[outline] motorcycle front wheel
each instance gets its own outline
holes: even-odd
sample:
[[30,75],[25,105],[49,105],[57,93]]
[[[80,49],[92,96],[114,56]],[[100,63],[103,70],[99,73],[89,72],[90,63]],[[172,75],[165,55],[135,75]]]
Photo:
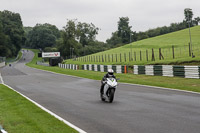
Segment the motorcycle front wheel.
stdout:
[[109,97],[109,102],[112,103],[114,99],[114,95],[115,91],[114,89],[110,89],[109,93],[107,94],[109,94],[108,99]]

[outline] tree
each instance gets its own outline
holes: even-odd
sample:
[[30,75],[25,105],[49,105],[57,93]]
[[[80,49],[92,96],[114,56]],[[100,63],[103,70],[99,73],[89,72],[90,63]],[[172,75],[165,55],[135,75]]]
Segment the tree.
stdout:
[[44,49],[46,47],[51,47],[56,45],[56,41],[57,37],[61,36],[59,31],[56,27],[57,26],[52,25],[45,23],[47,24],[37,24],[36,27],[35,25],[31,31],[29,31],[27,35],[26,46],[29,46],[33,48],[40,48]]
[[186,22],[191,24],[189,25],[192,26],[192,20],[193,14],[192,9],[188,8],[186,8],[185,10],[184,8],[184,13]]
[[145,39],[149,37],[146,32],[140,32],[138,33],[137,34],[137,40],[140,40]]
[[200,24],[200,17],[196,17],[198,18],[194,18],[194,24],[197,25],[198,25],[199,22]]
[[72,54],[77,56],[84,55],[87,53],[93,53],[97,50],[95,50],[96,45],[100,45],[99,44],[96,40],[96,36],[98,33],[99,28],[95,27],[95,25],[91,23],[92,24],[78,22],[77,20],[68,20],[67,24],[66,25],[62,31],[61,37],[62,38],[57,41],[57,47],[59,51],[60,51],[62,56],[69,58],[71,58],[71,56]]
[[11,12],[6,10],[1,12],[0,13],[0,18],[2,39],[1,40],[4,38],[4,44],[1,45],[4,45],[5,53],[6,51],[5,55],[9,57],[16,56],[21,48],[21,47],[24,43],[25,39],[23,27],[21,19],[20,14]]
[[136,38],[136,33],[132,31],[131,30],[131,26],[129,26],[129,18],[127,17],[121,17],[120,19],[119,17],[118,26],[118,30],[115,32],[113,32],[111,38],[107,39],[106,42],[114,47],[123,45],[124,44],[130,43],[131,41],[135,41],[137,37]]
[[107,43],[113,45],[114,46],[118,44],[122,44],[122,38],[118,36],[118,32],[116,31],[117,32],[113,32],[111,38],[106,40]]
[[98,33],[99,28],[95,27],[95,25],[91,23],[91,24],[84,23],[78,22],[77,29],[77,33],[79,41],[79,43],[80,43],[84,46],[89,44],[90,43],[88,42],[95,41],[96,36]]
[[3,32],[3,27],[1,21],[0,22],[0,56],[10,56],[11,52],[11,50],[10,52],[7,46],[8,44],[8,40],[6,39],[8,39],[4,33]]
[[118,37],[121,37],[122,41],[122,43],[130,43],[130,38],[131,30],[131,26],[129,26],[129,18],[127,17],[123,17],[119,18],[120,20],[118,22]]
[[[67,24],[66,25],[62,31],[61,38],[63,39],[60,39],[57,43],[57,47],[59,51],[60,51],[62,56],[67,57],[71,58],[69,57],[71,57],[71,52],[74,52],[72,53],[77,52],[76,47],[78,46],[78,42],[76,40],[77,37],[78,39],[77,34],[77,33],[76,20],[68,20]],[[76,54],[78,53],[74,53]]]

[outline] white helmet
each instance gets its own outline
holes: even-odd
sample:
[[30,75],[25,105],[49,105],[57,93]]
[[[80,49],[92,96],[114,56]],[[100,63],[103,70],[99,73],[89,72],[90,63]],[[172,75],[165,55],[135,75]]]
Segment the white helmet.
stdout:
[[113,69],[108,69],[108,72],[109,76],[112,76],[114,72]]

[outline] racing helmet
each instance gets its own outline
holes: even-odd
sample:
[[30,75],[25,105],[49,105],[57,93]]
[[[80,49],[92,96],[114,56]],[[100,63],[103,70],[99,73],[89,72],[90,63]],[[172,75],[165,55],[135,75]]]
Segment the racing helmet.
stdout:
[[114,69],[108,69],[108,74],[109,76],[113,76],[114,71],[112,70]]

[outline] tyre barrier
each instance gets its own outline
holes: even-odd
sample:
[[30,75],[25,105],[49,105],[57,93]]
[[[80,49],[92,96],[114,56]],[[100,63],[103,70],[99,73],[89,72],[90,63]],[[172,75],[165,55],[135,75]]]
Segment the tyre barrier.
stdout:
[[84,64],[83,66],[82,64],[82,69],[85,70],[95,71],[106,72],[109,70],[107,69],[114,69],[112,70],[116,73],[127,73],[128,69],[129,68],[125,65],[104,65],[90,64]]
[[58,66],[58,67],[66,69],[78,70],[79,68],[79,66],[74,64],[63,64],[59,63]]
[[133,72],[134,74],[138,74],[153,75],[151,76],[155,75],[160,76],[177,77],[190,78],[200,79],[200,66],[184,66],[162,65],[146,65],[148,66],[140,65],[134,65],[133,68]]

